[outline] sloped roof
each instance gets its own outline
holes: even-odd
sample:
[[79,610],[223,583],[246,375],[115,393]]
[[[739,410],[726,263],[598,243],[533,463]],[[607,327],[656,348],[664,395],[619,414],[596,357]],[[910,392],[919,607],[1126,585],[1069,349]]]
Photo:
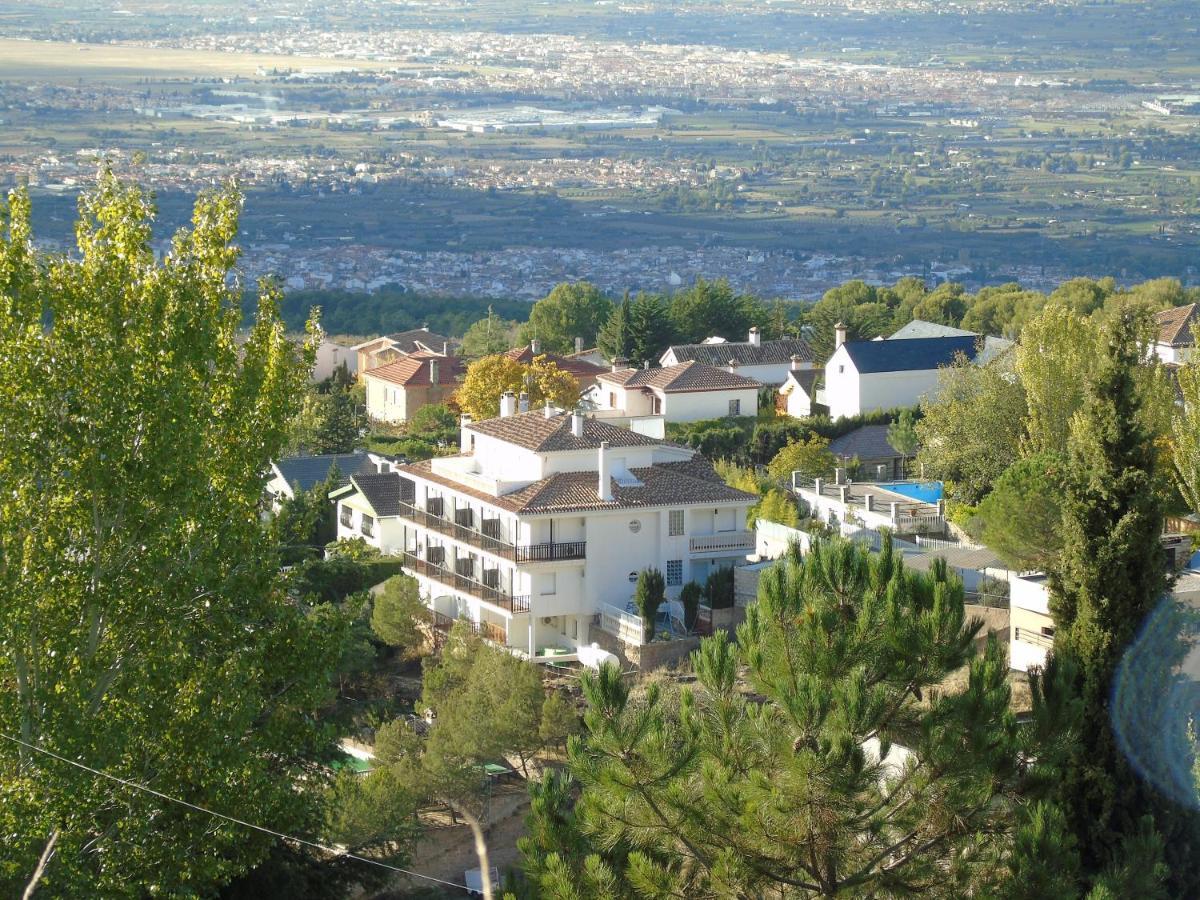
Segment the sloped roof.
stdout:
[[400,510],[402,482],[396,471],[391,473],[355,475],[350,478],[351,483],[364,497],[379,518],[399,515]]
[[666,442],[599,420],[584,417],[582,437],[576,437],[571,430],[571,414],[557,413],[548,419],[542,409],[472,423],[465,427],[478,434],[494,438],[536,452],[550,452],[600,448],[601,442],[607,442],[611,447],[660,446]]
[[1155,321],[1159,328],[1158,342],[1176,347],[1196,345],[1194,327],[1197,320],[1197,312],[1200,304],[1193,303],[1163,311],[1155,315]]
[[740,365],[770,365],[790,363],[792,357],[797,356],[802,361],[810,362],[814,359],[812,350],[807,342],[798,337],[778,340],[764,340],[757,346],[749,342],[730,342],[706,344],[684,344],[670,346],[663,357],[672,352],[677,363],[693,361],[716,367],[725,367],[732,359]]
[[978,336],[975,332],[918,319],[914,319],[889,336],[888,340],[925,338],[932,337],[953,337]]
[[373,338],[356,345],[350,349],[356,350],[365,349],[377,343],[386,341],[394,345],[402,352],[407,354],[419,351],[424,348],[439,354],[448,342],[452,347],[455,342],[449,337],[433,332],[424,327],[394,333]]
[[904,340],[863,341],[846,342],[842,346],[860,374],[905,371],[930,370],[952,364],[956,356],[961,353],[972,359],[976,357],[976,337],[962,337],[917,338]]
[[432,385],[429,362],[437,361],[439,370],[438,377],[438,384],[447,384],[454,381],[465,372],[465,364],[460,357],[447,357],[423,351],[419,351],[411,355],[376,368],[366,370],[365,375],[402,386]]
[[878,425],[865,425],[830,441],[829,450],[840,458],[878,459],[904,456],[891,445],[887,437],[888,425]]
[[649,507],[699,505],[734,502],[756,503],[757,496],[728,487],[707,462],[697,457],[687,461],[660,463],[647,467],[634,468],[629,471],[640,484],[623,486],[614,479],[611,484],[613,500],[601,501],[598,496],[598,474],[594,471],[557,473],[509,494],[494,496],[472,489],[458,482],[432,472],[430,460],[399,467],[401,471],[413,476],[432,481],[518,514],[537,514],[645,508]]
[[719,368],[692,361],[653,369],[625,369],[600,375],[598,380],[622,385],[627,388],[639,387],[656,389],[668,393],[681,393],[728,390],[758,389],[759,383],[753,379]]
[[375,472],[376,465],[365,451],[356,453],[289,457],[278,460],[274,464],[280,476],[290,485],[302,491],[307,491],[327,479],[332,468],[336,465],[341,475],[340,484],[346,484],[352,475]]
[[541,351],[535,354],[530,344],[523,347],[510,350],[503,354],[509,358],[527,365],[531,364],[536,358],[544,357],[562,370],[570,373],[578,379],[594,379],[600,374],[607,370],[603,367],[582,359],[576,359],[558,354]]
[[809,398],[814,398],[816,382],[823,373],[821,369],[806,369],[802,370],[791,370],[786,381],[779,393],[786,395],[791,392],[791,387],[793,383],[801,387]]

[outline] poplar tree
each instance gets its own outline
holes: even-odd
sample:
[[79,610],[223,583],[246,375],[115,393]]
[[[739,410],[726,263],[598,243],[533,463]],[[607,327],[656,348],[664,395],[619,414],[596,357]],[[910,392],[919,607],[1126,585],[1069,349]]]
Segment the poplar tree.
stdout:
[[[1081,407],[1069,422],[1068,469],[1065,481],[1060,562],[1051,575],[1051,610],[1056,626],[1054,655],[1069,658],[1078,672],[1078,689],[1085,707],[1080,744],[1064,779],[1060,801],[1079,846],[1086,876],[1120,866],[1127,847],[1143,849],[1154,842],[1144,838],[1147,816],[1153,822],[1167,855],[1175,896],[1194,895],[1200,886],[1200,843],[1195,813],[1177,807],[1136,772],[1119,743],[1113,723],[1114,678],[1136,635],[1158,609],[1179,622],[1160,539],[1165,515],[1156,476],[1156,438],[1146,427],[1137,383],[1142,362],[1141,324],[1133,311],[1124,311],[1106,323],[1095,373],[1085,387]],[[1165,638],[1137,675],[1146,689],[1141,715],[1156,721],[1144,738],[1160,743],[1162,756],[1189,759],[1185,720],[1172,714],[1168,704],[1186,648],[1177,631]]]
[[632,348],[631,337],[631,304],[630,295],[626,291],[620,304],[615,306],[599,332],[597,340],[598,347],[605,357],[614,361],[620,359],[629,360]]
[[17,897],[47,846],[55,847],[38,888],[49,896],[203,896],[265,857],[275,839],[92,774],[45,755],[43,750],[199,806],[292,833],[315,832],[324,771],[312,763],[329,749],[328,735],[314,722],[341,642],[336,616],[320,627],[289,602],[281,586],[278,556],[259,519],[265,471],[284,443],[311,365],[315,327],[303,351],[286,338],[275,289],[264,285],[248,337],[240,342],[241,291],[229,285],[241,197],[231,190],[205,194],[197,200],[191,227],[180,231],[161,260],[150,249],[153,203],[148,195],[104,172],[97,187],[81,197],[74,256],[44,255],[34,250],[28,196],[15,192],[0,207],[0,546],[0,853],[0,894]]

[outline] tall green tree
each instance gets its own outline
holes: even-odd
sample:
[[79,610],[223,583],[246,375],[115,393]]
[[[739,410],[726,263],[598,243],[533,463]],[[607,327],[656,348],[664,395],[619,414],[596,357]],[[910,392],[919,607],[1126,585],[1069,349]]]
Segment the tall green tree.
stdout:
[[675,339],[675,330],[671,318],[670,307],[661,295],[640,293],[633,301],[630,312],[630,337],[631,343],[629,357],[636,364],[649,360],[653,363],[657,361]]
[[[154,207],[146,193],[106,173],[80,200],[76,256],[41,256],[34,250],[28,196],[12,193],[0,211],[0,469],[0,734],[213,810],[302,835],[318,830],[323,771],[312,764],[327,751],[329,735],[314,723],[345,629],[340,619],[313,622],[286,598],[280,582],[278,558],[259,518],[264,471],[281,449],[312,363],[312,344],[301,350],[286,337],[274,288],[264,284],[249,337],[239,342],[240,294],[229,287],[241,197],[231,190],[199,197],[190,227],[177,233],[167,254],[158,259],[150,244]],[[16,897],[52,837],[57,843],[40,885],[48,896],[203,896],[267,856],[273,839],[49,759],[30,748],[1,740],[0,762],[0,890]]]
[[504,319],[495,313],[494,308],[489,305],[486,316],[472,324],[465,332],[462,340],[461,355],[469,360],[502,353],[516,345],[520,326],[516,321]]
[[1062,518],[1063,486],[1067,471],[1064,457],[1055,453],[1040,453],[1015,462],[996,482],[994,488],[978,507],[982,541],[1017,571],[1034,570],[1045,572],[1056,567],[1062,546]]
[[[1138,836],[1148,815],[1165,848],[1173,896],[1192,896],[1200,889],[1200,839],[1195,812],[1178,808],[1136,772],[1118,742],[1113,723],[1114,678],[1135,636],[1156,610],[1173,603],[1160,536],[1165,515],[1156,482],[1156,443],[1141,419],[1137,373],[1143,354],[1139,321],[1130,310],[1105,323],[1096,373],[1086,386],[1080,410],[1071,418],[1064,497],[1060,564],[1051,572],[1051,612],[1056,623],[1055,654],[1069,659],[1079,671],[1078,686],[1085,708],[1079,748],[1063,780],[1060,802],[1080,847],[1085,876],[1098,882],[1100,873],[1121,861],[1126,845],[1145,848]],[[1140,714],[1157,720],[1152,735],[1162,754],[1178,759],[1190,758],[1185,722],[1171,716],[1163,699],[1170,696],[1186,647],[1176,634],[1164,641],[1138,674],[1156,707]]]
[[606,358],[613,361],[620,359],[628,361],[632,350],[631,331],[631,296],[626,292],[620,304],[614,306],[611,313],[598,334],[597,345]]
[[[1027,802],[1049,789],[1078,711],[1061,695],[1062,677],[1055,669],[1033,679],[1034,711],[1029,723],[1018,723],[1008,709],[1007,661],[996,641],[973,659],[973,645],[981,623],[966,620],[962,587],[943,564],[922,575],[906,571],[887,540],[877,556],[847,541],[819,542],[801,562],[792,557],[764,573],[758,597],[732,645],[723,633],[705,640],[693,657],[695,689],[653,682],[633,689],[613,666],[583,677],[586,734],[569,745],[569,771],[583,791],[573,811],[563,809],[561,784],[545,786],[546,813],[565,826],[561,837],[535,827],[523,848],[541,898],[588,896],[730,897],[973,896],[992,894],[1010,877],[1007,865],[1015,829],[1027,821]],[[967,664],[969,675],[963,688],[945,690],[945,677]],[[739,683],[743,672],[752,695]]]
[[588,282],[560,283],[544,298],[536,302],[531,309],[529,320],[521,329],[521,339],[527,343],[538,338],[544,351],[559,353],[573,353],[575,337],[582,338],[586,346],[593,346],[600,329],[607,323],[613,304],[596,286]]
[[430,621],[429,610],[420,596],[418,581],[410,576],[401,574],[388,579],[372,600],[371,629],[384,643],[397,648],[407,657],[419,653],[425,642],[425,634],[422,627]]
[[922,417],[915,427],[920,443],[917,459],[923,475],[947,481],[947,494],[955,500],[970,505],[978,503],[1013,461],[1020,456],[1027,405],[1023,386],[1013,373],[1010,359],[1006,356],[980,368],[964,358],[939,372],[938,389],[921,401]]
[[643,640],[648,643],[653,640],[658,610],[665,601],[665,581],[660,570],[650,568],[639,573],[633,598],[634,605],[642,619],[643,627]]
[[901,411],[897,420],[889,425],[886,433],[888,442],[896,451],[907,459],[915,455],[920,443],[919,437],[916,431],[914,411],[909,408]]
[[[732,341],[745,341],[750,325],[756,324],[747,303],[748,298],[737,295],[725,279],[713,281],[698,278],[694,285],[675,294],[670,302],[670,319],[678,339],[685,342],[698,342],[712,336],[720,336]],[[765,325],[766,315],[764,311],[762,319]]]
[[348,453],[353,451],[358,444],[360,432],[353,394],[348,390],[335,390],[326,395],[327,401],[325,416],[316,430],[312,452],[319,455]]
[[1189,509],[1195,513],[1200,513],[1200,363],[1192,363],[1177,370],[1177,379],[1182,399],[1182,406],[1172,419],[1170,448],[1174,481]]

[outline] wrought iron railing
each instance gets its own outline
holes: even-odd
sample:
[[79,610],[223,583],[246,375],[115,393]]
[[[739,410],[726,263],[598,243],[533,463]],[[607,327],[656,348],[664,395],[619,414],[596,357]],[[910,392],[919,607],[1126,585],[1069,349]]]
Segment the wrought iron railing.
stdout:
[[403,553],[404,567],[425,577],[513,613],[529,612],[530,598],[526,595],[515,596],[466,576],[462,575],[410,553]]
[[519,563],[572,560],[586,558],[586,541],[554,542],[523,546],[497,538],[421,509],[407,502],[400,502],[400,515],[427,528],[474,547]]

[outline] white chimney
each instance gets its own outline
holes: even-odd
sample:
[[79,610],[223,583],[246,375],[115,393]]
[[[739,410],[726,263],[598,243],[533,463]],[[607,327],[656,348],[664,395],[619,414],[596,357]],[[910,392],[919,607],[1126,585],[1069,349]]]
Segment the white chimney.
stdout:
[[575,353],[579,354],[583,352],[584,348],[584,342],[582,337],[578,336],[574,340]]
[[613,359],[611,368],[613,372],[618,372],[627,367],[628,361],[622,357],[618,357]]
[[836,350],[846,342],[847,334],[847,326],[843,323],[839,321],[835,326],[835,342],[834,349]]
[[761,347],[761,334],[760,329],[756,326],[752,326],[749,331],[749,342],[753,347]]
[[800,356],[795,354],[790,357],[791,365],[790,367],[792,371],[797,371],[801,370],[803,361]]
[[541,347],[540,340],[536,338],[531,340],[530,345],[531,352],[534,356],[539,355],[541,351]]
[[644,360],[643,363],[643,368],[647,371],[650,367],[650,361],[648,360]]
[[548,401],[546,401],[544,407],[544,416],[546,419],[550,419],[554,417],[555,413],[555,409],[552,404]]
[[598,499],[603,502],[611,502],[613,498],[611,487],[611,477],[610,464],[607,452],[609,447],[608,442],[604,441],[600,445],[598,452]]
[[429,362],[429,375],[431,384],[436,385],[439,383],[439,366],[437,360],[431,359]]
[[574,437],[583,438],[584,420],[584,416],[578,411],[574,411],[571,417],[571,430]]
[[443,342],[443,351],[442,356],[450,356],[450,346],[449,342]]
[[738,362],[734,359],[729,359],[727,368],[729,372],[733,374],[737,374]]
[[502,394],[500,401],[500,417],[510,417],[516,414],[516,398],[512,391],[507,391]]
[[527,392],[522,391],[519,396],[518,401],[518,412],[523,413],[528,412],[530,408],[530,400]]

